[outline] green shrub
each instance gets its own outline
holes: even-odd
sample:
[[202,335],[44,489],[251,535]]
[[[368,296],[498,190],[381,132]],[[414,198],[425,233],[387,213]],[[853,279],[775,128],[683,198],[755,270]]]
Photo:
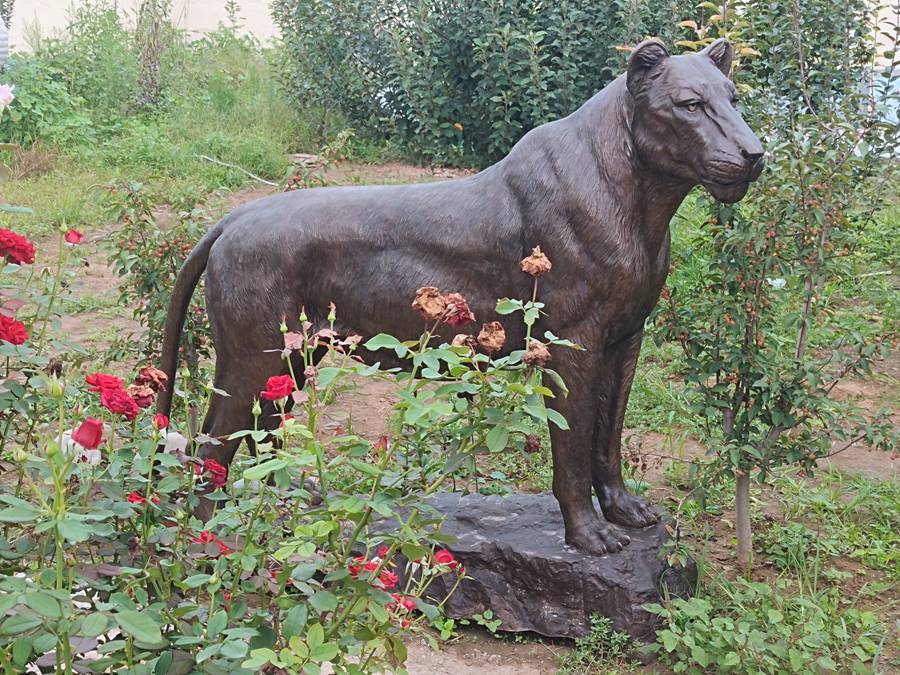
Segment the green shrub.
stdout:
[[839,591],[833,588],[808,596],[790,594],[787,582],[779,579],[775,584],[721,581],[717,593],[707,598],[677,599],[667,606],[653,605],[648,608],[660,616],[667,626],[658,633],[657,649],[662,659],[676,673],[745,673],[762,674],[839,672],[872,673],[872,665],[887,630],[872,613],[845,606]]
[[275,0],[272,12],[283,33],[287,54],[284,83],[295,104],[306,108],[311,100],[378,135],[398,139],[428,161],[483,165],[503,156],[524,133],[542,123],[569,114],[620,72],[625,56],[616,47],[636,42],[648,34],[671,39],[677,19],[689,14],[694,3],[681,0],[645,0],[638,2],[563,0],[559,2],[483,0],[461,3],[420,0],[398,5],[387,0],[344,1]]

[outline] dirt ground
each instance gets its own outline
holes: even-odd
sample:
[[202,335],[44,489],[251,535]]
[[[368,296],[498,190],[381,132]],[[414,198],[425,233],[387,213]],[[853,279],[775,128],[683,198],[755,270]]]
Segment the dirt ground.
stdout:
[[[409,645],[408,669],[411,675],[481,675],[486,668],[498,675],[540,675],[557,672],[557,655],[571,648],[568,644],[497,638],[480,629],[465,629],[459,638],[436,653],[423,641]],[[66,317],[62,323],[62,333],[68,338],[88,346],[102,344],[105,334],[139,329],[136,323],[121,316],[121,308],[109,308],[108,301],[116,296],[117,276],[107,264],[103,244],[109,232],[90,232],[82,248],[85,267],[72,286],[74,297],[107,300],[106,308],[92,309]],[[374,440],[384,432],[393,403],[390,382],[366,379],[342,390],[325,423],[335,430],[351,426],[355,431]],[[461,172],[432,170],[400,164],[377,166],[343,164],[325,173],[328,183],[347,184],[385,182],[396,183],[443,179],[458,176]],[[900,379],[900,362],[896,357],[890,362],[879,365],[877,378],[872,382],[849,381],[841,385],[840,395],[873,409],[883,404],[894,405]],[[851,448],[827,460],[828,464],[846,470],[857,471],[881,478],[897,478],[900,464],[886,453],[872,451],[862,446]],[[652,485],[649,496],[652,501],[661,502],[667,494],[663,473],[670,460],[671,452],[664,435],[645,431],[638,438],[640,451],[652,457],[645,479]],[[272,193],[272,188],[259,186],[246,188],[210,204],[212,212],[222,214],[239,205]],[[723,549],[708,552],[726,568],[733,554],[726,545],[732,535],[723,530]],[[689,440],[680,450],[687,461],[704,455],[704,448]],[[760,568],[755,576],[763,580],[770,572]],[[164,220],[171,215],[160,211],[159,218]],[[56,245],[49,241],[45,245],[51,248]]]

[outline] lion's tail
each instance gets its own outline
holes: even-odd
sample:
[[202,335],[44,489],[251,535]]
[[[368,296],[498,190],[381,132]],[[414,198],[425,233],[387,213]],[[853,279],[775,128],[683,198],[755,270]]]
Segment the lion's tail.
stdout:
[[223,221],[220,221],[204,235],[188,256],[178,273],[172,293],[165,324],[163,345],[161,355],[161,368],[168,378],[165,388],[159,392],[157,403],[157,411],[166,415],[170,414],[174,392],[180,340],[190,300],[202,274],[206,268],[210,251],[215,242],[223,232]]

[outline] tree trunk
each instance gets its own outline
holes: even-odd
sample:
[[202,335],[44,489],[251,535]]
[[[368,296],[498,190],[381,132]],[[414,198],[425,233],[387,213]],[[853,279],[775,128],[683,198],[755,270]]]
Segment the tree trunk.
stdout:
[[736,520],[735,524],[736,530],[738,564],[745,573],[749,574],[752,563],[752,539],[749,506],[749,495],[750,477],[749,472],[738,472],[736,480]]

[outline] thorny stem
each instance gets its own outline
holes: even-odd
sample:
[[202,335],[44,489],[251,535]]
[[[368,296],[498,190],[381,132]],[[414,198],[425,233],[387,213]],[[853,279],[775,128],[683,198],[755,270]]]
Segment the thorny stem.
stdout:
[[67,249],[64,238],[64,233],[60,231],[59,242],[59,251],[57,259],[54,281],[39,338],[37,351],[37,355],[41,355],[45,344],[46,332],[52,315],[53,309],[58,293],[61,281],[62,267],[67,254]]

